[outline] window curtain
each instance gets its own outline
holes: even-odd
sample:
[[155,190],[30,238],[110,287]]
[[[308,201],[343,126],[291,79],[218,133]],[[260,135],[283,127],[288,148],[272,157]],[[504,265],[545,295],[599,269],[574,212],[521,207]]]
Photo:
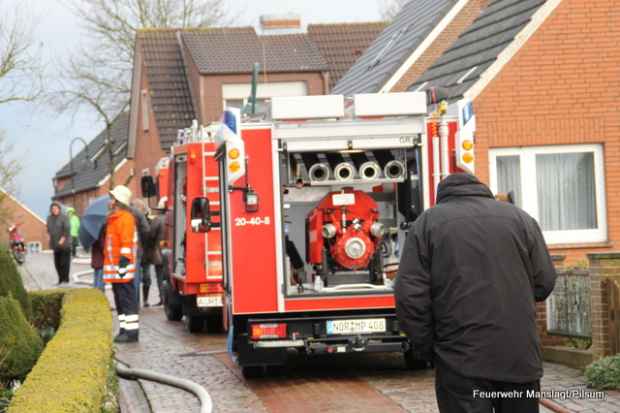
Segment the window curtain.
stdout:
[[536,156],[538,205],[538,214],[539,222],[543,230],[551,231],[570,230],[597,229],[597,223],[595,187],[594,166],[594,155],[591,151],[582,153],[542,154]]
[[497,166],[498,188],[498,192],[503,193],[513,192],[515,205],[522,207],[522,192],[521,183],[520,160],[520,156],[517,155],[513,156],[502,156],[496,158]]

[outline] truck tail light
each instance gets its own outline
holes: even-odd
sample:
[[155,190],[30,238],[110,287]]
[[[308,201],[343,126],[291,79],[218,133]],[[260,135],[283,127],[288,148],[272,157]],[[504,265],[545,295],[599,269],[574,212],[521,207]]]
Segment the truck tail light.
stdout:
[[251,330],[251,340],[267,339],[286,338],[287,336],[287,325],[284,323],[270,323],[266,324],[260,323],[262,324],[251,324],[250,328]]

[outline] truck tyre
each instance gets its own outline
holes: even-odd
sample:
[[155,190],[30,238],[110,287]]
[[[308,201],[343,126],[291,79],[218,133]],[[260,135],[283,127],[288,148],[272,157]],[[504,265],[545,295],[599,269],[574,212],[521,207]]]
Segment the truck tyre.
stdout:
[[167,280],[164,280],[162,287],[163,289],[163,302],[164,312],[168,321],[180,321],[183,315],[182,310],[182,304],[180,295],[177,293]]
[[408,369],[413,370],[423,370],[428,368],[429,367],[429,363],[427,361],[414,358],[413,353],[411,350],[404,352],[404,357],[405,363]]
[[199,333],[203,331],[205,322],[205,318],[202,316],[188,316],[190,315],[186,316],[186,324],[187,330],[191,333]]
[[242,366],[241,368],[243,376],[246,379],[251,379],[260,378],[260,377],[264,376],[265,370],[263,366]]

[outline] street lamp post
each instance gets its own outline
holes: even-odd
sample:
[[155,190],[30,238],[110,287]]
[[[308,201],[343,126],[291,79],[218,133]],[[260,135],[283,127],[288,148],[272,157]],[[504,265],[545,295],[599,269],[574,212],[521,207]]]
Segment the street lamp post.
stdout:
[[80,141],[84,145],[85,153],[87,160],[90,158],[88,150],[88,144],[83,138],[79,137],[75,137],[70,143],[69,147],[70,163],[71,182],[72,196],[72,201],[74,209],[75,207],[75,192],[74,177],[75,175],[73,165],[73,146],[76,141]]

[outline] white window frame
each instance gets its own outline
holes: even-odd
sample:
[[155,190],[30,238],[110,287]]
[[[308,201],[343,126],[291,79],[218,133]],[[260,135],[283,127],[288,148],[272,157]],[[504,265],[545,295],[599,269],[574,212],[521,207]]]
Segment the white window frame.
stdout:
[[594,173],[597,220],[598,228],[585,230],[542,231],[548,245],[561,244],[576,244],[599,243],[608,241],[606,205],[605,180],[603,146],[599,144],[579,144],[577,145],[563,145],[520,147],[489,149],[489,178],[491,190],[497,194],[497,157],[508,156],[519,156],[520,161],[522,208],[533,217],[538,219],[538,193],[536,187],[536,155],[591,152],[594,156]]

